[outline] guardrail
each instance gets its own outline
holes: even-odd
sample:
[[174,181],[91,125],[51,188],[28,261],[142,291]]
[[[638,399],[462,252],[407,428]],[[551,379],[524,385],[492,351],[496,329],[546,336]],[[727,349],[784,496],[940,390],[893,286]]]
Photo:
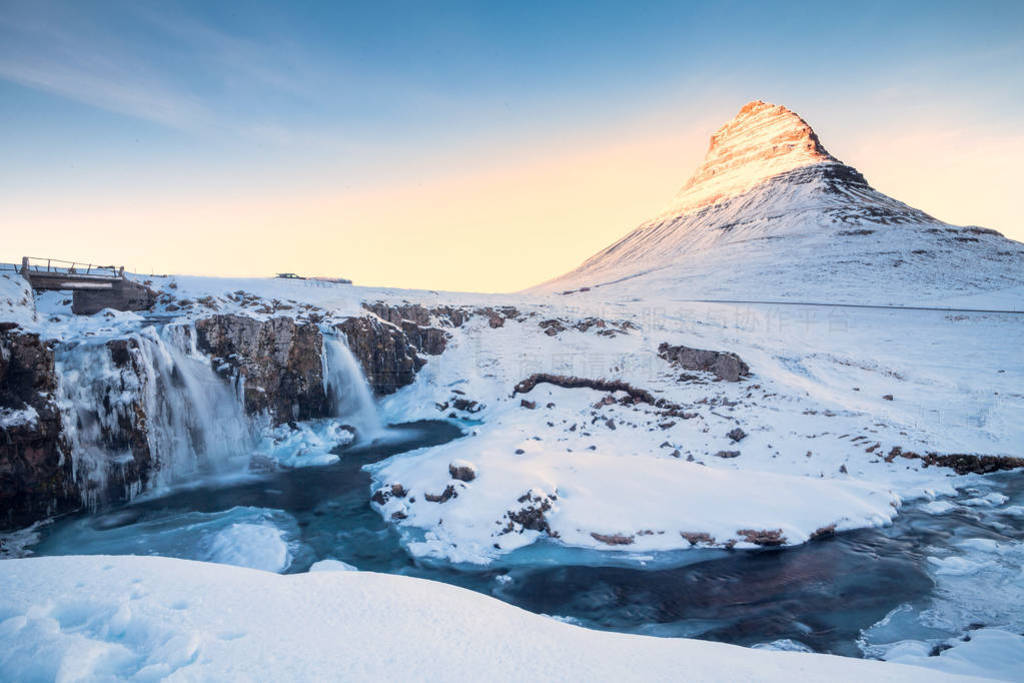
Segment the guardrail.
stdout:
[[20,271],[26,276],[31,273],[62,275],[76,275],[96,277],[124,278],[124,266],[118,267],[111,265],[102,265],[66,260],[43,257],[31,257],[25,256],[22,260]]

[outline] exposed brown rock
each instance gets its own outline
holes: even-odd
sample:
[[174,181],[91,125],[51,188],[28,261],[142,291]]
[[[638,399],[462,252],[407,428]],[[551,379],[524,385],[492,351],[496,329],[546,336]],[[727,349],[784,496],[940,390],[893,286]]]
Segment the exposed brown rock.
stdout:
[[565,388],[587,388],[609,392],[624,391],[632,403],[644,403],[658,407],[679,407],[662,399],[657,399],[648,391],[634,387],[625,382],[618,380],[591,379],[578,377],[557,375],[546,373],[536,373],[521,381],[515,386],[513,394],[526,393],[530,392],[537,384],[546,383]]
[[476,413],[483,409],[484,405],[477,402],[477,401],[461,398],[456,398],[451,401],[451,406],[457,410],[473,413]]
[[517,510],[506,512],[505,516],[508,520],[501,533],[509,533],[515,530],[515,526],[519,525],[522,530],[532,530],[546,533],[551,536],[557,537],[557,533],[553,532],[545,515],[552,507],[552,497],[544,495],[533,495],[528,491],[516,500],[520,503],[527,503],[524,507]]
[[453,485],[448,485],[441,494],[435,494],[425,493],[424,498],[429,502],[444,503],[453,498],[458,496],[458,495]]
[[705,532],[680,532],[680,535],[692,545],[696,545],[699,543],[704,543],[709,545],[714,543],[714,538]]
[[80,494],[73,478],[71,459],[63,456],[69,449],[62,435],[61,417],[55,398],[57,383],[53,350],[35,334],[22,333],[9,326],[0,331],[0,410],[34,410],[38,417],[33,421],[0,427],[0,529],[23,527],[41,518],[77,509],[80,505]]
[[781,529],[767,530],[759,530],[745,529],[743,530],[738,530],[737,534],[742,537],[748,542],[756,545],[768,547],[777,546],[785,544],[786,540]]
[[747,435],[743,429],[736,427],[728,432],[726,435],[729,438],[734,442],[738,442],[744,439]]
[[545,320],[539,323],[539,325],[544,331],[547,336],[554,336],[566,329],[562,322],[556,319],[548,319],[550,320]]
[[449,473],[452,478],[460,481],[467,482],[473,481],[476,477],[476,472],[474,467],[468,464],[461,464],[451,463],[449,466]]
[[629,545],[634,543],[635,539],[632,535],[628,536],[617,534],[613,534],[609,535],[592,532],[591,535],[595,540],[608,545]]
[[256,414],[266,410],[276,424],[296,420],[303,420],[328,416],[330,408],[324,388],[321,357],[323,340],[319,329],[314,323],[298,324],[292,317],[278,317],[261,321],[247,316],[229,314],[213,316],[196,322],[197,344],[202,351],[212,356],[215,367],[226,363],[238,374],[245,377],[244,405],[247,413]]
[[1001,456],[966,454],[944,454],[932,453],[920,454],[910,451],[905,451],[900,447],[896,446],[891,449],[888,455],[884,458],[886,462],[891,462],[897,457],[920,460],[927,466],[947,467],[953,469],[957,474],[962,475],[971,473],[986,474],[1013,469],[1024,468],[1024,458],[1008,456]]
[[749,366],[733,353],[699,349],[683,346],[673,346],[663,342],[658,349],[658,356],[674,365],[690,370],[710,372],[720,379],[734,382],[750,374]]
[[377,395],[390,394],[414,381],[416,372],[427,362],[418,355],[417,350],[404,331],[392,324],[370,317],[349,318],[336,327],[347,336],[349,348],[360,362],[368,383]]

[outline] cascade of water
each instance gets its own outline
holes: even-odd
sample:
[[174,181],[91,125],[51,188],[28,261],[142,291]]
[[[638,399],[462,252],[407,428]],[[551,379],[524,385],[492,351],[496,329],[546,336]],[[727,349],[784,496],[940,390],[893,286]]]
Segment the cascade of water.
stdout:
[[[101,340],[62,347],[57,354],[63,422],[75,475],[85,505],[93,509],[110,499],[131,499],[146,485],[153,488],[174,484],[198,473],[244,466],[255,440],[252,422],[245,416],[238,387],[224,381],[211,369],[209,361],[195,349],[195,329],[190,325],[169,325],[159,334],[153,326],[131,336],[128,347],[129,361],[115,362],[111,349]],[[140,439],[145,439],[150,457],[136,458]]]
[[360,437],[370,438],[382,432],[384,427],[377,412],[377,408],[366,380],[359,363],[342,337],[324,333],[323,338],[323,352],[322,356],[324,389],[330,402],[330,411],[332,416],[344,420],[357,430]]
[[151,451],[156,455],[159,464],[157,485],[170,484],[203,471],[221,471],[246,462],[255,441],[252,424],[245,414],[238,388],[225,381],[212,370],[209,360],[196,350],[196,332],[192,325],[168,325],[160,337],[153,328],[147,328],[143,335],[151,342],[144,345],[143,359],[147,367],[146,398],[147,430]]

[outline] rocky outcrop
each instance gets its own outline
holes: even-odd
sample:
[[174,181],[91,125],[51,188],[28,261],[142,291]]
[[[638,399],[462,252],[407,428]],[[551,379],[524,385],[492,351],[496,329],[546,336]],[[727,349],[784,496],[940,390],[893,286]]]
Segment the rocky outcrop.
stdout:
[[967,454],[941,454],[932,452],[923,454],[905,450],[897,446],[892,448],[884,460],[890,463],[897,457],[908,459],[920,460],[925,467],[934,466],[952,468],[959,476],[972,473],[979,474],[989,474],[1002,471],[1024,468],[1024,458],[1009,456],[1002,456]]
[[401,328],[377,318],[367,316],[349,319],[337,325],[337,329],[345,334],[349,347],[361,364],[367,381],[377,396],[390,394],[414,381],[416,372],[427,362],[418,355],[418,348]]
[[672,408],[676,405],[661,399],[656,399],[651,393],[646,390],[635,387],[623,381],[584,378],[558,375],[546,373],[536,373],[516,384],[513,394],[528,393],[538,384],[545,383],[564,388],[588,388],[600,391],[615,392],[621,391],[626,393],[630,402],[635,403],[643,403],[657,407]]
[[[323,341],[319,327],[313,322],[298,322],[293,318],[284,316],[263,320],[231,314],[213,316],[196,322],[198,349],[213,357],[214,365],[220,372],[245,377],[245,407],[249,415],[267,411],[276,423],[324,417],[329,413],[329,401],[324,391],[321,357]],[[365,306],[375,315],[350,318],[334,326],[346,337],[349,348],[360,363],[368,383],[376,395],[387,395],[412,382],[425,361],[419,354],[436,355],[444,351],[448,336],[444,330],[430,325],[433,313],[417,305],[396,307],[376,304]],[[462,324],[463,319],[457,309],[443,309],[442,314]]]
[[700,349],[683,346],[674,346],[667,343],[661,343],[658,349],[658,356],[672,364],[688,370],[711,372],[719,379],[735,382],[742,377],[749,376],[750,370],[747,364],[734,353]]
[[746,542],[765,547],[772,547],[784,545],[788,542],[781,529],[767,529],[761,530],[747,529],[737,530],[737,535],[743,538]]
[[[458,328],[475,316],[485,317],[492,329],[502,327],[506,320],[516,320],[524,318],[514,306],[484,307],[475,307],[437,306],[428,308],[419,304],[390,304],[378,301],[374,303],[364,303],[363,307],[384,320],[398,326],[411,322],[420,327]],[[433,353],[422,348],[426,353]]]
[[438,306],[429,309],[419,304],[389,304],[382,302],[374,303],[364,303],[363,307],[385,321],[401,327],[404,322],[409,322],[421,327],[430,327],[437,324],[449,327],[461,327],[469,317],[470,313],[461,307]]
[[0,331],[0,529],[22,527],[44,517],[77,509],[80,498],[73,479],[71,459],[64,455],[69,451],[62,435],[61,415],[56,402],[57,379],[55,370],[53,349],[34,334],[23,333],[15,327],[5,325]]
[[196,322],[197,347],[211,357],[215,368],[223,374],[232,374],[244,377],[244,403],[247,414],[268,413],[276,424],[296,420],[312,419],[327,416],[329,408],[323,381],[322,352],[323,339],[319,328],[314,323],[297,323],[293,318],[284,316],[263,320],[231,314],[213,316]]

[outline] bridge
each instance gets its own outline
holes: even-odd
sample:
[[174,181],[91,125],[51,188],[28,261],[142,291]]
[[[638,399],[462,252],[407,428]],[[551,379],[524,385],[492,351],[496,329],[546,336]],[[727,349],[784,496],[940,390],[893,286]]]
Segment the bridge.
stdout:
[[123,266],[119,268],[39,257],[23,257],[20,272],[36,291],[67,290],[111,290],[119,280],[125,279]]
[[35,291],[73,291],[72,311],[76,314],[90,315],[106,308],[130,311],[151,309],[156,297],[155,293],[147,287],[126,278],[123,267],[106,266],[48,258],[23,257],[20,271]]

